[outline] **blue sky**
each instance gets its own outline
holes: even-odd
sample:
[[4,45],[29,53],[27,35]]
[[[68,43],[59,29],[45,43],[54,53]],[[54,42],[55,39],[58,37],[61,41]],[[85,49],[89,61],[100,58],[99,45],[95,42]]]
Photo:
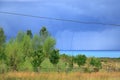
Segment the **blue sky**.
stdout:
[[[6,34],[8,39],[15,36],[20,30],[26,31],[27,29],[31,29],[34,34],[38,34],[41,27],[42,26],[46,26],[50,32],[55,38],[57,41],[56,47],[60,49],[71,50],[69,49],[76,50],[120,50],[120,27],[104,25],[88,24],[83,24],[70,22],[66,22],[50,20],[40,19],[22,16],[9,15],[3,14],[0,13],[0,26],[4,28]],[[58,18],[65,19],[69,19],[81,21],[92,22],[111,23],[120,24],[120,0],[0,0],[0,11],[12,12],[24,14],[39,16],[48,17]]]

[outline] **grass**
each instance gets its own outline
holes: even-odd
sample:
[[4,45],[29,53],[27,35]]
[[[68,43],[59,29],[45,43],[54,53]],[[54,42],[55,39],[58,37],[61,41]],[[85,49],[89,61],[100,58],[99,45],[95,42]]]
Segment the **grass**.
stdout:
[[[46,58],[42,63],[41,66],[43,69],[40,70],[40,73],[38,73],[32,72],[32,70],[31,65],[28,64],[24,65],[26,66],[24,67],[29,69],[25,71],[23,70],[25,72],[9,72],[2,74],[0,74],[0,80],[120,80],[120,72],[108,72],[105,70],[106,66],[107,65],[111,64],[113,68],[114,67],[120,67],[120,62],[114,62],[114,61],[103,63],[103,69],[96,73],[92,72],[94,73],[86,73],[80,72],[80,71],[79,67],[78,69],[74,71],[74,70],[67,73],[65,73],[66,66],[64,61],[60,60],[57,66],[59,66],[62,71],[63,72],[59,72],[58,74],[57,69],[58,68],[54,66],[50,63],[49,59]],[[25,62],[27,63],[29,62]]]
[[27,72],[8,72],[10,73],[0,74],[0,80],[120,80],[120,72],[109,72],[111,73],[105,72],[90,73],[71,72],[69,73],[60,72],[62,73],[53,72],[41,73]]

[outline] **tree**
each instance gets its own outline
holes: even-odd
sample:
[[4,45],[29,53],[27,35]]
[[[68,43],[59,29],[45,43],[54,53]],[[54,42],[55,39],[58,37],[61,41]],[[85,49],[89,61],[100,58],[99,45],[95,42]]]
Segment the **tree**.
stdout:
[[42,27],[39,33],[40,35],[41,45],[43,50],[43,54],[44,53],[46,57],[50,57],[49,56],[53,50],[55,46],[56,42],[54,38],[50,36],[48,30],[47,31],[46,27]]
[[43,61],[45,57],[45,54],[43,52],[42,44],[40,36],[36,35],[34,35],[34,37],[32,39],[32,43],[33,53],[31,55],[32,61],[31,62],[34,68],[35,69],[33,70],[38,72],[38,69]]
[[76,62],[79,66],[80,68],[80,66],[85,64],[86,62],[87,57],[84,55],[77,55],[76,58]]
[[38,69],[45,58],[45,56],[43,54],[42,49],[34,51],[32,55],[32,59],[31,62],[34,68],[35,69],[33,70],[38,72]]
[[46,38],[48,35],[49,37],[48,29],[47,31],[46,27],[42,27],[39,33],[41,37],[42,36]]
[[50,37],[48,30],[47,31],[46,27],[43,27],[41,28],[39,33],[42,41],[42,45],[43,44],[45,40],[46,40],[49,35]]
[[31,41],[30,37],[23,32],[20,32],[16,35],[18,36],[14,39],[12,39],[7,43],[5,51],[7,52],[5,52],[7,56],[7,65],[13,70],[19,70],[21,66],[26,60],[26,59],[30,58],[30,56],[32,52],[32,48]]
[[5,43],[5,39],[6,39],[3,28],[0,28],[0,47]]
[[56,42],[54,38],[50,37],[47,37],[47,38],[44,43],[43,46],[43,52],[47,58],[48,56],[49,58],[49,56],[54,49],[55,47]]
[[17,42],[21,43],[22,42],[25,35],[25,33],[21,31],[19,31],[16,37]]
[[33,36],[31,30],[27,30],[27,34],[31,39]]
[[101,62],[99,58],[92,57],[90,61],[90,65],[91,65],[97,68],[98,69],[100,69],[102,66]]
[[74,57],[73,56],[69,56],[69,67],[71,71],[73,69]]
[[42,48],[42,45],[40,36],[36,35],[34,35],[34,37],[32,39],[32,48],[35,50],[37,50]]
[[5,47],[4,46],[6,37],[5,36],[3,28],[0,28],[0,57],[1,61],[3,59],[5,59],[4,49]]
[[18,32],[16,39],[17,44],[18,43],[20,44],[18,44],[20,48],[22,53],[23,53],[24,57],[24,60],[27,56],[28,58],[32,52],[32,50],[33,50],[31,41],[32,41],[30,38],[30,36],[26,34],[25,33],[20,31],[21,32]]
[[25,34],[21,43],[20,42],[21,48],[23,50],[21,50],[24,55],[25,58],[30,56],[31,55],[33,50],[31,40],[29,36]]
[[61,59],[65,62],[69,63],[70,59],[70,56],[64,53],[65,54],[61,54],[60,56],[60,60]]
[[6,60],[7,58],[6,62],[9,68],[13,70],[17,70],[15,71],[19,70],[19,68],[20,64],[24,62],[23,58],[23,54],[22,54],[20,45],[19,44],[15,38],[14,40],[10,40],[6,46],[5,53],[7,56]]
[[56,65],[59,61],[60,56],[59,55],[59,50],[56,50],[54,49],[51,54],[49,58],[50,62],[54,65],[56,66]]

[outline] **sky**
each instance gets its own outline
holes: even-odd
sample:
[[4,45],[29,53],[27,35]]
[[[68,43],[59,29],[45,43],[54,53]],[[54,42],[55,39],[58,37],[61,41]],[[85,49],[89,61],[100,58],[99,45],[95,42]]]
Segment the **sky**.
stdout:
[[[120,50],[120,26],[101,25],[93,24],[84,24],[71,22],[59,21],[36,18],[21,16],[12,15],[4,14],[0,13],[0,25],[4,30],[8,40],[12,37],[14,37],[17,35],[18,31],[25,31],[29,29],[31,29],[33,33],[34,34],[38,34],[42,26],[46,26],[48,30],[51,34],[56,40],[57,41],[56,48],[60,49],[61,50]],[[97,22],[109,24],[120,24],[120,0],[0,0],[0,11],[9,12],[19,13],[24,14],[39,16],[44,17],[48,17],[64,19],[68,19],[81,21],[86,22]]]

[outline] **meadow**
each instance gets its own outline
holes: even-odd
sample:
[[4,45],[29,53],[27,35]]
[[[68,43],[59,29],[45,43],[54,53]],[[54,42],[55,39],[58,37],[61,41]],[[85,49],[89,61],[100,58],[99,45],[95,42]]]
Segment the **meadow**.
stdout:
[[103,72],[89,73],[72,72],[67,73],[63,72],[57,73],[59,72],[52,72],[42,73],[28,72],[8,72],[10,73],[1,74],[0,76],[0,80],[120,80],[120,72],[108,72],[110,73],[106,72]]

